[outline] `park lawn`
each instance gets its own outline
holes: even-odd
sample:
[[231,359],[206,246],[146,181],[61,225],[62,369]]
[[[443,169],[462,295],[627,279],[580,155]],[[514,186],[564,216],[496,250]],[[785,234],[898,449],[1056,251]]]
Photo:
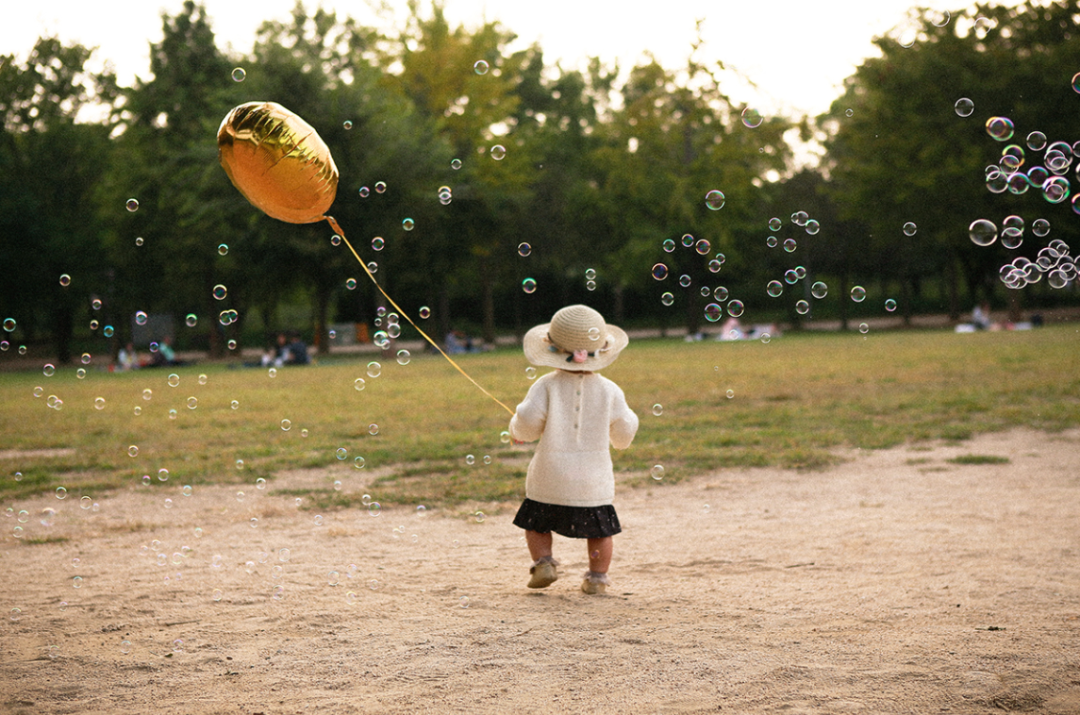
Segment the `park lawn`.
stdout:
[[[307,496],[305,504],[321,508],[352,505],[360,499],[353,490],[335,490],[333,482],[372,476],[369,492],[383,504],[450,505],[520,499],[530,449],[502,442],[509,415],[436,355],[414,355],[406,366],[386,355],[378,377],[368,376],[368,357],[279,370],[273,378],[264,368],[234,368],[224,362],[121,374],[90,368],[82,380],[69,366],[47,378],[39,371],[0,374],[0,494],[6,500],[65,487],[71,496],[92,495],[114,488],[176,489],[182,484],[269,482],[270,491]],[[960,335],[943,331],[789,334],[769,342],[685,343],[671,339],[635,341],[605,374],[621,385],[642,423],[632,448],[615,455],[616,470],[628,473],[630,483],[651,483],[650,468],[664,466],[664,483],[726,467],[769,466],[814,470],[836,462],[839,447],[878,448],[933,439],[964,440],[977,433],[1021,426],[1052,431],[1080,426],[1080,376],[1077,372],[1078,326],[1064,325],[1027,332]],[[461,368],[512,409],[531,385],[519,349],[460,357]],[[277,473],[306,469],[323,469],[325,486],[297,490],[274,484]],[[64,401],[59,411],[46,406],[50,394]],[[171,371],[180,378],[176,388],[168,384]],[[168,469],[168,481],[159,480],[159,469]]]

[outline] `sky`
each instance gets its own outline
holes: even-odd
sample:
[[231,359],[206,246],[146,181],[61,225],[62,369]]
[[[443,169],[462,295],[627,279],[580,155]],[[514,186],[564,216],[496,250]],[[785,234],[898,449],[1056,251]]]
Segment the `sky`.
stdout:
[[[735,81],[726,89],[734,100],[791,116],[821,114],[841,92],[842,83],[866,57],[877,55],[871,39],[903,24],[912,5],[955,9],[963,5],[935,0],[822,0],[813,3],[802,0],[666,0],[648,5],[604,0],[546,0],[542,3],[513,0],[444,0],[445,13],[450,22],[476,28],[486,20],[496,20],[520,37],[511,50],[538,42],[549,65],[560,60],[564,68],[584,67],[585,59],[594,55],[627,69],[650,52],[668,69],[684,65],[695,35],[695,20],[704,19],[702,59],[720,60],[751,80],[757,88]],[[94,58],[113,62],[122,84],[149,75],[149,43],[161,40],[161,13],[178,14],[184,0],[41,0],[6,3],[0,34],[0,53],[24,57],[43,33],[99,49]],[[220,45],[242,52],[250,51],[258,25],[266,19],[286,19],[296,0],[265,0],[255,3],[232,0],[203,0]],[[323,0],[322,6],[370,23],[376,18],[364,0]],[[399,23],[407,14],[406,0],[385,0]],[[309,10],[317,6],[316,0],[305,1]]]

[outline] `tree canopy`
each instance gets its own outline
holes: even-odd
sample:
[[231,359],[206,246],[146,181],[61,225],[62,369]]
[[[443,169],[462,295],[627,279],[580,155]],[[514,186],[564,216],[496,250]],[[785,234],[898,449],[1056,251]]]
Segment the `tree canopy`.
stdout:
[[[594,59],[582,70],[548,64],[539,45],[512,51],[513,31],[492,21],[472,28],[448,23],[441,4],[412,3],[403,27],[391,34],[298,2],[288,19],[266,21],[246,57],[221,50],[202,5],[188,0],[177,15],[162,15],[163,38],[151,45],[149,75],[121,88],[111,74],[86,71],[92,50],[42,37],[24,61],[0,57],[0,297],[0,316],[15,323],[3,336],[11,344],[49,340],[62,361],[72,358],[72,346],[110,338],[112,349],[138,336],[136,312],[173,316],[159,331],[185,346],[222,354],[284,328],[303,332],[325,350],[332,322],[375,322],[384,301],[325,224],[298,226],[264,217],[230,185],[216,158],[216,128],[231,107],[253,99],[275,101],[299,113],[328,142],[342,177],[332,212],[379,280],[413,316],[427,306],[429,333],[465,328],[492,342],[499,331],[521,331],[568,302],[588,302],[628,326],[685,324],[692,333],[719,315],[705,305],[738,296],[752,320],[802,323],[812,317],[865,315],[872,308],[847,300],[849,286],[860,283],[876,300],[893,295],[907,317],[920,310],[959,311],[982,297],[1002,303],[1075,301],[1075,292],[1052,291],[1034,270],[1025,291],[1010,290],[998,277],[1002,264],[1023,257],[1035,262],[1051,238],[1074,243],[1078,223],[1069,199],[1047,202],[1044,180],[1072,182],[1080,151],[1073,120],[1080,96],[1069,83],[1080,68],[1079,0],[1005,7],[981,5],[950,14],[913,8],[907,25],[874,41],[882,56],[865,60],[813,129],[825,152],[820,166],[799,168],[794,140],[812,129],[804,117],[765,116],[727,94],[732,76],[721,62],[702,62],[699,40],[689,46],[684,66],[669,68],[650,58],[624,71]],[[1003,228],[1009,214],[1025,220],[1020,247],[978,246],[968,238],[968,225],[981,217]],[[1000,142],[986,132],[990,117],[1009,118],[1016,136]],[[829,301],[813,297],[809,284],[831,283]],[[1053,235],[1034,235],[1035,218],[1050,220]],[[1071,286],[1075,264],[1056,259]],[[769,281],[782,283],[783,297],[773,299]]]

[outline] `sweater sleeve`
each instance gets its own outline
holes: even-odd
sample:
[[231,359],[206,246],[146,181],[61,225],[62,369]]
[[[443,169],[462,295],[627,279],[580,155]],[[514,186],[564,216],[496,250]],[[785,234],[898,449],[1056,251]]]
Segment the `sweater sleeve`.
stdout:
[[546,381],[542,377],[530,389],[522,403],[518,405],[509,425],[509,431],[513,439],[524,442],[532,442],[540,439],[546,424],[548,409],[548,392],[546,388]]
[[625,396],[621,388],[613,385],[615,392],[612,399],[610,430],[610,442],[617,449],[625,449],[629,447],[635,435],[639,425],[639,419],[626,403]]

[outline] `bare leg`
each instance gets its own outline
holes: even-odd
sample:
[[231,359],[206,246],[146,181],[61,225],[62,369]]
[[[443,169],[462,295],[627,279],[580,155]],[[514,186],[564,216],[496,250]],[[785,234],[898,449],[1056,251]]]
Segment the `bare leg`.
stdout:
[[603,574],[607,573],[610,565],[613,549],[613,540],[611,536],[607,537],[595,539],[593,538],[587,539],[587,543],[589,555],[589,570],[594,573]]
[[[526,542],[531,556],[534,562],[544,557],[551,557],[553,538],[551,532],[545,533],[537,532],[526,530]],[[609,560],[610,558],[610,546],[609,548]]]

